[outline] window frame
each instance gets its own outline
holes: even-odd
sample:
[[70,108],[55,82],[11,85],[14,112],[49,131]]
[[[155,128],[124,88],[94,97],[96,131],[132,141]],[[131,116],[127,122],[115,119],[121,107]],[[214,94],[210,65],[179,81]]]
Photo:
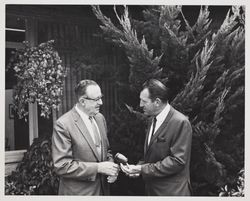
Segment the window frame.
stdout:
[[[27,148],[22,150],[16,150],[6,151],[5,149],[5,176],[10,175],[11,171],[15,170],[18,164],[22,159],[25,152],[27,152]],[[37,20],[35,19],[29,18],[22,16],[16,15],[6,14],[6,16],[23,18],[25,21],[25,30],[27,30],[25,33],[25,40],[28,41],[31,46],[35,46],[37,43],[37,37],[38,33],[37,28]],[[38,137],[38,113],[37,104],[36,102],[34,103],[30,103],[28,107],[29,115],[28,121],[29,123],[29,145],[31,145],[32,144],[34,139]],[[23,43],[17,42],[12,42],[6,41],[5,48],[22,48],[24,47]],[[6,26],[5,24],[5,28],[6,30]]]

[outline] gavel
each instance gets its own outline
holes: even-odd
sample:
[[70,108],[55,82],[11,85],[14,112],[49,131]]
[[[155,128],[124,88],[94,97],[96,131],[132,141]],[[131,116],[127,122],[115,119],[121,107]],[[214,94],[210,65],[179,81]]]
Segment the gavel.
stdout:
[[128,161],[127,157],[126,157],[122,154],[121,153],[117,153],[115,156],[115,158],[114,158],[117,163],[123,163],[121,164],[128,166],[126,167],[130,167],[128,165]]

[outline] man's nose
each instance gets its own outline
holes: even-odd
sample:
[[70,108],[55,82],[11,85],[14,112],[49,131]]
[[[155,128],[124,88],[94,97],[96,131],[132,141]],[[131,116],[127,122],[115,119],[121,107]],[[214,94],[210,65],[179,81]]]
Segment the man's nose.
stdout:
[[99,105],[103,105],[103,103],[102,99],[100,99],[97,101]]

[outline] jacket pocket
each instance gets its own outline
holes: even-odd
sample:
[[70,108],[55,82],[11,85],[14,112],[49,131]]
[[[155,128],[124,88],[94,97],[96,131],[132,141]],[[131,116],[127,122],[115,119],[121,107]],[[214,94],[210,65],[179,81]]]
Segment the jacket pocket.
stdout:
[[160,137],[157,137],[156,141],[158,142],[156,143],[162,142],[166,142],[168,140],[166,138],[159,136]]

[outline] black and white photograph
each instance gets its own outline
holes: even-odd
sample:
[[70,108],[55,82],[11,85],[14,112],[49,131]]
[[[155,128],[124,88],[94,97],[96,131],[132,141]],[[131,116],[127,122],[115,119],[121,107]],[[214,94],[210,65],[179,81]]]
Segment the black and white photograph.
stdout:
[[3,198],[7,200],[12,197],[41,195],[51,196],[56,199],[60,196],[92,196],[129,199],[146,198],[188,198],[195,197],[218,198],[223,197],[246,198],[245,174],[247,170],[246,141],[245,77],[246,49],[245,34],[247,6],[245,1],[223,4],[205,1],[193,4],[181,2],[163,1],[157,3],[122,1],[106,3],[62,2],[54,3],[43,1],[24,3],[20,1],[6,1],[0,6],[4,13],[3,27],[2,64],[5,68],[1,86],[3,90],[2,131],[3,158],[2,162]]

